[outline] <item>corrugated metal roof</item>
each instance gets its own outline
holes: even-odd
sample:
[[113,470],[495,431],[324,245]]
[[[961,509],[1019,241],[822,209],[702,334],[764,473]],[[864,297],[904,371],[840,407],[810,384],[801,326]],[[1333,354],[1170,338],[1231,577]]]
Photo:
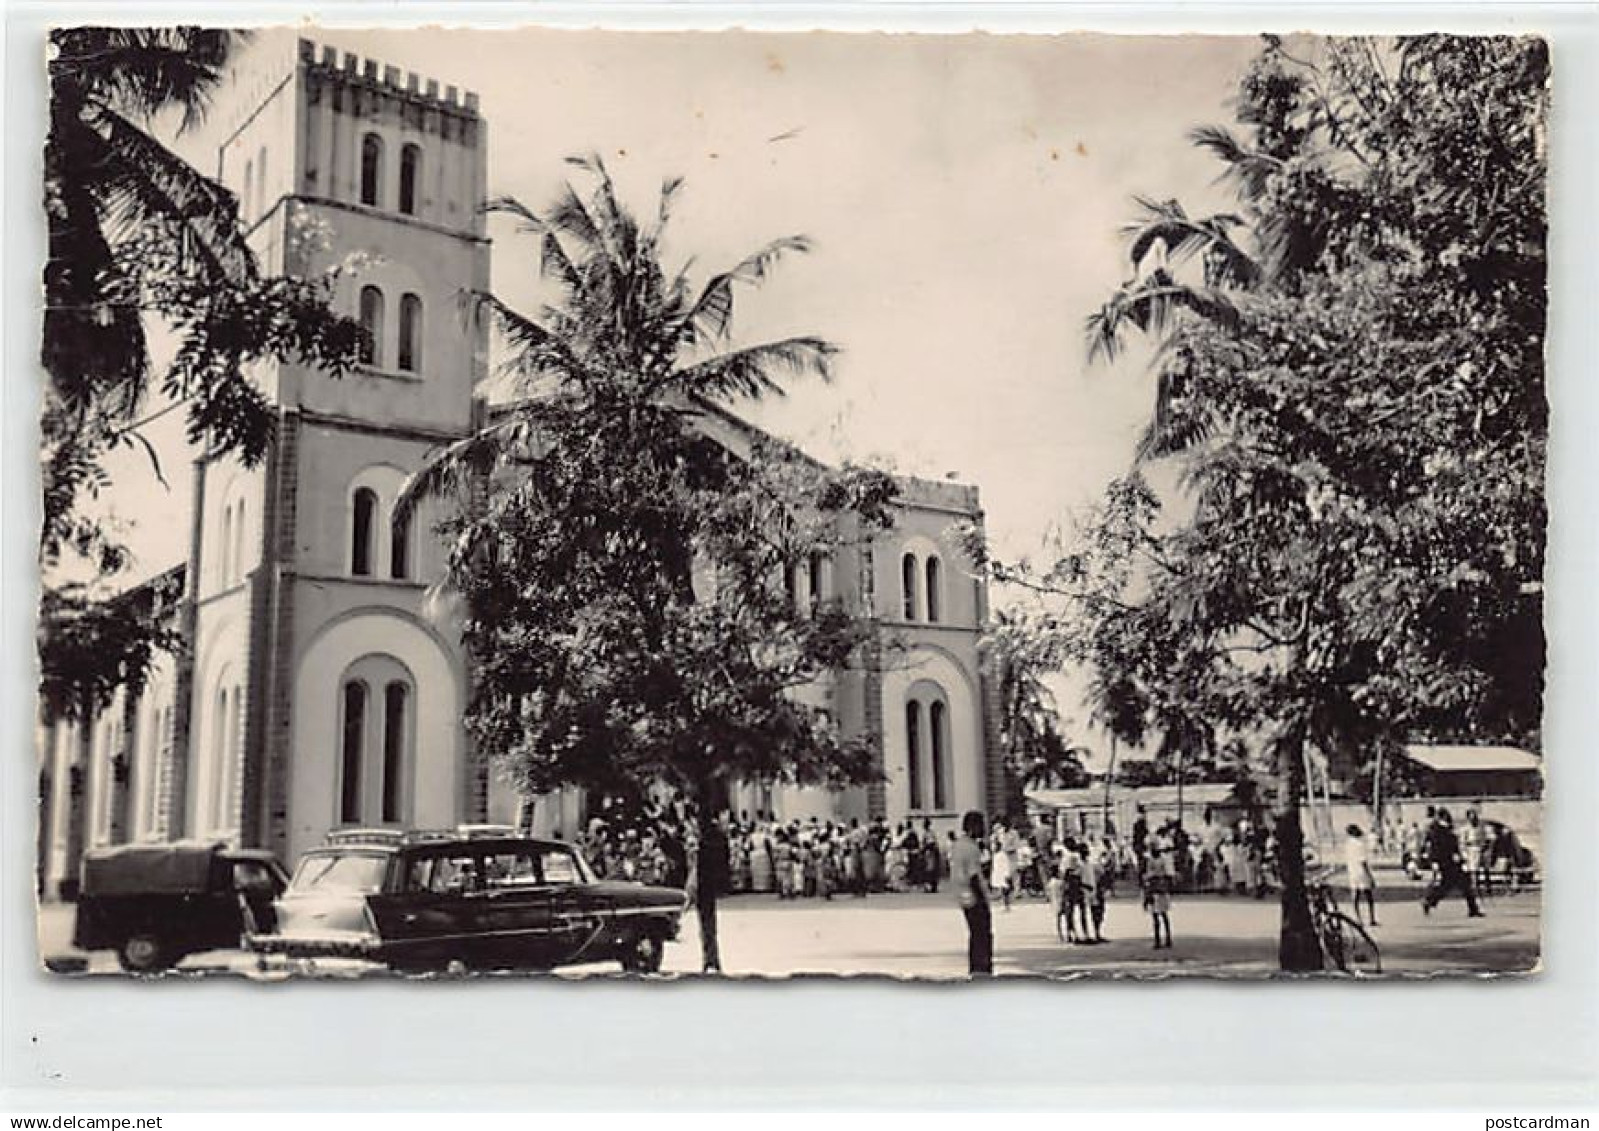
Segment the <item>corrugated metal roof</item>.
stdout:
[[1541,758],[1536,754],[1519,748],[1502,746],[1437,745],[1409,745],[1404,750],[1410,759],[1436,771],[1538,771],[1541,767]]

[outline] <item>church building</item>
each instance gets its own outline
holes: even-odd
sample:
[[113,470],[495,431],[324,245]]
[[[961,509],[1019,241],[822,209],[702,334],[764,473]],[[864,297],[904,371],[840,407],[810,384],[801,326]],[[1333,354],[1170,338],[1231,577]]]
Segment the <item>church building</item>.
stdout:
[[[260,33],[216,112],[237,114],[219,152],[218,176],[234,192],[263,272],[315,277],[337,269],[335,303],[371,332],[362,365],[339,379],[300,365],[271,362],[252,375],[276,409],[276,444],[258,467],[203,455],[195,464],[188,560],[151,583],[172,587],[183,649],[162,658],[141,695],[124,696],[87,725],[59,724],[41,730],[40,886],[48,896],[71,889],[84,848],[126,842],[205,838],[273,848],[287,863],[339,827],[443,827],[465,822],[511,823],[527,817],[539,833],[576,829],[584,814],[579,794],[524,800],[472,751],[462,723],[471,672],[449,612],[428,598],[446,563],[429,504],[405,524],[390,517],[399,488],[436,448],[469,434],[489,411],[480,398],[488,343],[459,316],[459,293],[489,288],[490,245],[478,205],[485,199],[488,131],[475,94],[280,32]],[[903,477],[895,527],[790,579],[795,599],[837,598],[870,622],[880,645],[815,688],[848,735],[867,734],[881,752],[883,781],[840,793],[751,783],[734,791],[731,807],[789,817],[929,818],[948,829],[965,809],[1000,810],[1004,799],[994,688],[978,657],[987,593],[952,535],[956,524],[982,524],[976,487]],[[730,412],[707,412],[704,426],[734,448],[756,432]]]

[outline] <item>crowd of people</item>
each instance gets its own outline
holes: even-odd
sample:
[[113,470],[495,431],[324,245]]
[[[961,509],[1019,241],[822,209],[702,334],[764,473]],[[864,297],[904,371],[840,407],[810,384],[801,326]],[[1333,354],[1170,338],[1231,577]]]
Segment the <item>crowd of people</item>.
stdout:
[[760,811],[752,817],[745,813],[728,822],[728,865],[726,893],[774,894],[781,899],[819,898],[827,900],[836,895],[863,897],[875,892],[935,891],[947,874],[947,856],[929,818],[919,824],[904,820],[891,828],[881,817],[863,824],[858,818],[825,821],[815,817],[782,821]]

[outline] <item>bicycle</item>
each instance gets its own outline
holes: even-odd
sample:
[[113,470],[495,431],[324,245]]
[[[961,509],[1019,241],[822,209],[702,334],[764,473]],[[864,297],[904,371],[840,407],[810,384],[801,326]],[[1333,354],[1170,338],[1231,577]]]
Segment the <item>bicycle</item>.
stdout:
[[1324,873],[1308,883],[1308,892],[1312,916],[1317,938],[1325,958],[1337,971],[1358,976],[1380,975],[1382,971],[1379,947],[1362,924],[1339,910],[1331,878],[1332,873]]

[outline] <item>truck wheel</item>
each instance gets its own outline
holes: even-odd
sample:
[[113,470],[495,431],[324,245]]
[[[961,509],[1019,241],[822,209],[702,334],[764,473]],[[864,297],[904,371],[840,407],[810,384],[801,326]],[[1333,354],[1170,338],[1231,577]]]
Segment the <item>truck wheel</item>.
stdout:
[[651,934],[641,934],[634,939],[621,957],[621,965],[624,972],[638,974],[653,974],[660,970],[664,956],[664,942],[659,936]]
[[170,965],[165,947],[157,935],[149,932],[139,932],[128,937],[118,949],[118,961],[125,971],[138,974],[151,973],[165,969]]

